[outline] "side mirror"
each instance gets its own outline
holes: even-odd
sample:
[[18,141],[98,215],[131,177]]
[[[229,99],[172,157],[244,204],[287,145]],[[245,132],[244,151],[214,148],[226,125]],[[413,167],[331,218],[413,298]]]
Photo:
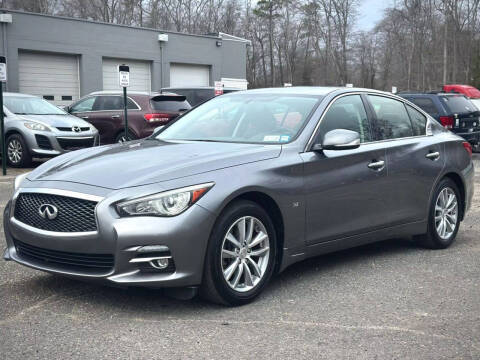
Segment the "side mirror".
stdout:
[[321,150],[346,150],[358,148],[360,145],[360,134],[354,131],[343,129],[337,129],[329,131],[325,135],[322,144],[318,144],[314,145],[313,149],[314,151]]

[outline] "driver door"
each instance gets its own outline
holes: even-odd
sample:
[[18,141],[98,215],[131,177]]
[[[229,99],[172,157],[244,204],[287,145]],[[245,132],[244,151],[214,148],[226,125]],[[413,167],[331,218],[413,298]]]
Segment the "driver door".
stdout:
[[345,129],[355,131],[360,134],[361,145],[358,149],[344,150],[335,150],[307,151],[301,155],[304,161],[305,190],[306,198],[306,241],[308,245],[329,241],[364,233],[381,228],[387,225],[386,208],[385,198],[389,189],[387,175],[386,150],[381,142],[372,142],[372,127],[361,95],[349,95],[338,98],[327,110],[318,130],[314,143],[322,143],[324,135],[329,131],[336,129]]

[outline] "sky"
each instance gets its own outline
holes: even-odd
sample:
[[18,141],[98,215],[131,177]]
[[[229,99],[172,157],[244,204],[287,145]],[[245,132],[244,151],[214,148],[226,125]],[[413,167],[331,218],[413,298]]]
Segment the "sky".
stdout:
[[377,22],[382,19],[384,9],[392,5],[393,1],[391,0],[360,0],[360,5],[356,28],[359,30],[367,31],[373,29]]

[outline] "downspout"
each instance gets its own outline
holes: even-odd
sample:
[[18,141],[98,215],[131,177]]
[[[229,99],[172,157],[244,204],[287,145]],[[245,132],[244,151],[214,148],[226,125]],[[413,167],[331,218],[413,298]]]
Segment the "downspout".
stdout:
[[[7,33],[6,35],[7,27],[7,23],[3,22],[2,23],[3,44],[3,54],[7,60],[8,63],[7,44]],[[5,82],[5,91],[8,91],[8,82],[9,81]],[[8,70],[8,67],[7,68]],[[7,75],[8,77],[8,74]]]

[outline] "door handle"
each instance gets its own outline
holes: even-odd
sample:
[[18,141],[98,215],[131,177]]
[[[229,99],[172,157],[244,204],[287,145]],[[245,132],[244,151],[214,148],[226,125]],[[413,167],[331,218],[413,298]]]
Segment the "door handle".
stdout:
[[86,116],[82,116],[81,118],[86,120],[87,119],[90,117]]
[[112,117],[112,119],[116,119],[120,118],[120,115],[112,115],[111,119]]
[[440,153],[438,152],[431,152],[427,154],[426,157],[427,158],[431,160],[436,160],[440,157]]
[[383,170],[383,169],[385,165],[385,161],[372,161],[372,162],[368,164],[368,168],[375,170]]

